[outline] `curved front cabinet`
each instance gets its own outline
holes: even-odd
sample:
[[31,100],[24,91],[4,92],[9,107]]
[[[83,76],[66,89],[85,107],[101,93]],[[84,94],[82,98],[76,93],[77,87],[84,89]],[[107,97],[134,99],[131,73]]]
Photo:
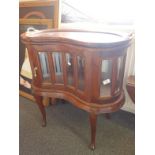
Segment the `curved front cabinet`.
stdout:
[[[81,52],[81,47],[70,44],[72,43],[63,45],[58,43],[52,45],[48,45],[48,49],[44,49],[44,46],[33,45],[33,52],[37,57],[37,66],[39,77],[35,77],[33,82],[35,87],[39,88],[43,92],[44,90],[49,91],[53,90],[54,91],[58,91],[65,94],[65,92],[71,93],[75,96],[86,102],[90,103],[90,109],[92,104],[98,104],[102,106],[104,104],[110,103],[114,100],[118,98],[122,91],[122,86],[125,62],[126,52],[125,50],[119,55],[111,57],[107,57],[105,51],[105,57],[103,51],[101,56],[99,50],[93,49],[94,50],[84,47],[82,47],[83,50]],[[66,99],[70,101],[70,97]]]
[[[71,102],[75,106],[84,110],[90,113],[90,118],[92,133],[91,148],[94,148],[95,144],[94,119],[96,119],[96,115],[100,113],[109,113],[117,110],[123,105],[125,100],[124,93],[122,88],[127,49],[130,43],[131,38],[124,36],[120,34],[108,33],[90,32],[74,30],[43,30],[45,31],[40,31],[22,34],[22,40],[26,45],[28,49],[33,76],[33,81],[32,86],[33,92],[35,96],[45,96],[55,98],[62,98]],[[43,115],[45,120],[45,113],[43,109],[40,109]],[[40,108],[41,104],[40,100],[36,97]]]

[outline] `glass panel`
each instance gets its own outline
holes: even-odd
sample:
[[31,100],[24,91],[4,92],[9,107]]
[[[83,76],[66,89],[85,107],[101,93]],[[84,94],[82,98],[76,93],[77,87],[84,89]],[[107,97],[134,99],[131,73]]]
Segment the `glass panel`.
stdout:
[[66,54],[66,62],[67,76],[67,81],[68,85],[73,85],[73,58],[71,54],[67,53]]
[[100,97],[109,97],[111,94],[111,84],[112,76],[111,78],[112,72],[112,61],[110,60],[102,60],[101,67],[101,74],[100,89]]
[[78,89],[83,90],[84,90],[84,64],[85,66],[84,58],[80,57],[82,56],[77,56],[78,68]]
[[115,93],[119,92],[120,90],[121,83],[123,82],[122,78],[123,76],[123,72],[122,74],[123,70],[123,56],[122,56],[118,58],[117,63],[117,80]]
[[63,78],[62,63],[62,56],[60,52],[54,52],[52,53],[54,65],[55,70],[55,74],[56,82],[59,83],[63,83]]
[[50,80],[49,64],[48,61],[47,54],[44,52],[39,52],[39,56],[41,67],[42,72],[42,76],[44,80]]
[[[20,35],[28,30],[27,29],[27,28],[32,27],[36,28],[37,29],[46,29],[47,27],[47,25],[42,25],[26,24],[20,24],[19,27],[19,72],[20,78],[19,83],[20,81],[19,88],[20,90],[29,94],[32,94],[31,89],[32,76],[32,72],[30,67],[29,65],[30,61],[29,63],[29,58],[27,56],[27,51],[25,46],[26,45],[21,42],[21,40]],[[24,67],[27,67],[25,68],[23,68],[23,67],[24,64]],[[28,63],[28,67],[27,65]],[[27,72],[24,72],[25,71]],[[25,74],[22,74],[23,73]]]

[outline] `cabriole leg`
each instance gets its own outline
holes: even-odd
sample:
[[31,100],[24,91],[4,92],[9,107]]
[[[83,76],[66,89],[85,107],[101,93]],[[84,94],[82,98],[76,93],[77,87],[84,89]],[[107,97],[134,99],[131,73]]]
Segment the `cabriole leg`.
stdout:
[[52,96],[51,100],[50,104],[51,102],[51,106],[52,105],[56,104],[56,98],[53,98]]
[[42,115],[42,126],[45,127],[46,125],[46,113],[45,108],[42,101],[43,99],[43,97],[42,96],[34,95],[34,96],[36,100],[36,102]]
[[89,116],[91,131],[91,140],[90,147],[93,151],[95,149],[95,145],[96,133],[96,127],[97,115],[93,113],[90,113]]

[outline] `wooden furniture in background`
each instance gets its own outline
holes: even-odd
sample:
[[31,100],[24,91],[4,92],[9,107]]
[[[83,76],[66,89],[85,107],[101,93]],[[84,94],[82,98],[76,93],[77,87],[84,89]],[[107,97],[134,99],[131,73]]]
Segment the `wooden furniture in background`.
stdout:
[[[27,28],[32,27],[39,30],[43,29],[54,28],[58,28],[60,20],[59,7],[59,0],[27,0],[29,1],[24,0],[19,2],[19,35],[22,33],[27,31]],[[31,74],[31,70],[28,70],[23,76],[22,67],[25,60],[25,46],[21,41],[19,38],[19,71],[20,79],[22,79],[23,83],[23,85],[21,81],[19,86],[20,88],[20,95],[32,100],[34,100],[34,99],[31,92],[31,83],[32,79]],[[48,101],[47,97],[44,101],[45,105],[47,105]]]
[[127,91],[133,102],[134,104],[135,102],[135,77],[136,76],[132,75],[128,77],[127,84],[126,85]]
[[[46,126],[46,115],[45,108],[42,103],[42,97],[60,98],[68,101],[77,107],[86,111],[89,113],[90,124],[91,128],[91,139],[90,148],[94,149],[95,147],[96,127],[97,115],[103,113],[107,114],[118,110],[124,104],[125,98],[124,92],[122,88],[127,49],[130,44],[131,38],[122,34],[93,32],[78,30],[60,30],[47,30],[36,32],[25,33],[21,35],[22,40],[28,49],[30,60],[33,76],[32,87],[33,93],[43,117],[43,126]],[[43,54],[46,59],[46,67],[44,66],[40,58]]]

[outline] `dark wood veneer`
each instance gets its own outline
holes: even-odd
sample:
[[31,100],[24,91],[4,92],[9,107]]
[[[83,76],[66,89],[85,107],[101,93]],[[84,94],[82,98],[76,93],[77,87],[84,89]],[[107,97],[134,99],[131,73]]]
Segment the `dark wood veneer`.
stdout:
[[[46,30],[35,32],[21,34],[22,42],[25,43],[28,49],[31,66],[33,74],[32,90],[42,115],[43,119],[43,126],[47,125],[46,124],[46,119],[45,108],[42,103],[42,97],[51,97],[53,101],[57,98],[59,98],[67,100],[78,108],[82,109],[88,112],[89,114],[91,129],[91,143],[90,145],[91,149],[95,149],[96,125],[97,115],[101,113],[105,113],[107,118],[109,118],[109,113],[116,111],[124,104],[125,98],[124,92],[122,88],[123,79],[127,48],[130,45],[131,37],[120,34],[109,33],[99,32],[94,32],[78,30],[72,30],[55,29],[51,30]],[[44,67],[45,70],[42,70],[41,65],[39,58],[39,52],[40,52],[47,56],[46,64]],[[72,86],[68,84],[68,79],[73,78]],[[70,70],[73,75],[68,73],[67,66]],[[43,79],[45,75],[47,76],[48,80]],[[66,54],[70,54],[70,57],[66,58]],[[119,60],[120,56],[122,61],[119,65]],[[54,66],[54,63],[58,63],[58,66]],[[62,80],[61,83],[57,81],[57,79]],[[47,64],[49,67],[49,71],[47,71]],[[53,56],[54,51],[56,54]]]

